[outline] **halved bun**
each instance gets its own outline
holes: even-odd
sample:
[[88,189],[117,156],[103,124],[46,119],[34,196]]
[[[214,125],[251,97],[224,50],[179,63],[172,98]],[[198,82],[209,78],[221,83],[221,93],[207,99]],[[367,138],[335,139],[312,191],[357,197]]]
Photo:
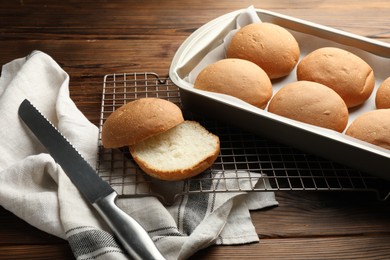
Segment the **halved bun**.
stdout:
[[194,121],[186,121],[173,128],[165,132],[147,139],[129,147],[131,154],[136,162],[144,172],[156,178],[171,181],[185,179],[196,175],[202,172],[211,166],[218,156],[220,149],[220,142],[218,136],[214,135],[208,131],[198,123]]
[[104,123],[102,129],[102,143],[105,148],[112,148],[129,147],[130,152],[134,160],[145,173],[156,178],[169,181],[180,180],[194,176],[202,172],[211,166],[218,156],[220,149],[220,145],[219,138],[208,131],[198,123],[194,121],[184,121],[180,108],[173,103],[159,98],[143,98],[126,104],[114,111],[107,119]]
[[102,128],[102,143],[105,148],[119,148],[135,144],[153,136],[168,130],[183,122],[184,120],[182,112],[178,106],[173,103],[163,99],[155,98],[144,98],[127,103],[116,110],[107,118]]

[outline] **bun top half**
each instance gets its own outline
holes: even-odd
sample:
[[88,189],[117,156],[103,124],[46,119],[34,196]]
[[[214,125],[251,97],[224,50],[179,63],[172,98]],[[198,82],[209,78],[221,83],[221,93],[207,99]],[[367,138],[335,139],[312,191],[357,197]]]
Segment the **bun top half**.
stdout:
[[102,143],[105,148],[118,148],[133,145],[153,136],[166,131],[184,122],[182,112],[178,106],[169,101],[157,98],[143,98],[128,103],[115,110],[105,121],[102,128]]

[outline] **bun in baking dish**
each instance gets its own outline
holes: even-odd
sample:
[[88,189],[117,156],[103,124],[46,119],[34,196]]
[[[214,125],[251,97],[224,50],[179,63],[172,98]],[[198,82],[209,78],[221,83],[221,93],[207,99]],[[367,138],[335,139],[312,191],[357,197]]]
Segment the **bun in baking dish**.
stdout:
[[115,110],[105,121],[102,128],[102,143],[105,148],[118,148],[128,146],[144,140],[162,132],[166,131],[183,122],[184,120],[182,112],[178,106],[173,103],[163,99],[155,98],[143,98],[128,103]]
[[379,109],[366,112],[357,117],[350,125],[346,131],[346,135],[348,135],[363,141],[388,149],[390,149],[390,109]]
[[180,108],[173,103],[159,98],[144,98],[127,103],[116,110],[104,122],[102,129],[102,143],[105,148],[113,148],[128,147],[131,154],[134,160],[144,172],[156,178],[169,181],[176,180],[180,180],[194,176],[202,172],[211,166],[218,156],[220,149],[219,137],[211,133],[195,121],[184,121]]
[[297,79],[317,82],[325,85],[331,88],[341,96],[349,108],[357,106],[365,102],[370,96],[374,88],[375,82],[374,73],[371,67],[364,60],[352,53],[342,49],[333,47],[324,47],[311,52],[300,61],[297,67]]
[[348,123],[348,109],[341,97],[333,90],[321,84],[308,81],[299,81],[287,84],[278,91],[271,100],[268,107],[268,111],[285,117],[313,125],[330,129],[341,132],[345,129]]
[[292,34],[284,28],[278,25],[263,22],[265,23],[255,23],[247,25],[238,30],[232,38],[231,42],[227,48],[227,58],[238,58],[248,60],[253,62],[262,68],[266,72],[270,79],[274,79],[283,77],[289,74],[295,67],[300,57],[300,51],[298,43]]
[[192,177],[202,172],[211,166],[218,157],[220,149],[220,144],[218,136],[212,134],[198,123],[194,121],[186,121],[173,128],[165,132],[150,138],[130,147],[130,152],[134,159],[143,171],[156,178],[169,181],[174,181],[181,180]]
[[259,108],[265,108],[272,95],[272,84],[266,73],[258,66],[250,61],[239,59],[223,59],[205,67],[198,75],[194,84],[194,88],[202,90],[225,94],[233,96]]
[[382,83],[377,90],[376,95],[375,104],[376,102],[376,107],[377,109],[381,109],[390,108],[390,77],[385,80]]

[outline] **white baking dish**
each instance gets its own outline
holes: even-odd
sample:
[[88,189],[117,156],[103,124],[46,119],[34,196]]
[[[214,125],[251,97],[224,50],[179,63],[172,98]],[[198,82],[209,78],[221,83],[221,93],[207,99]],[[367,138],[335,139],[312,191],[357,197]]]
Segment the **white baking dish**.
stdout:
[[[334,131],[310,125],[276,115],[257,108],[233,97],[194,89],[192,83],[198,72],[203,66],[222,58],[224,54],[221,47],[226,36],[238,26],[242,26],[253,21],[246,16],[248,12],[257,16],[261,21],[277,24],[289,30],[299,42],[301,51],[301,57],[320,47],[331,46],[343,48],[354,53],[362,58],[373,67],[376,78],[376,89],[385,78],[390,77],[390,44],[363,37],[339,30],[291,17],[260,9],[253,9],[249,8],[232,12],[219,17],[202,26],[186,39],[175,54],[169,72],[170,80],[179,87],[183,105],[190,110],[240,127],[254,133],[300,149],[386,179],[390,179],[390,151],[355,139]],[[365,104],[350,111],[350,122],[363,112],[375,109],[375,89],[370,98]],[[282,86],[288,82],[296,81],[296,74],[295,70],[287,77],[273,82],[274,94]]]

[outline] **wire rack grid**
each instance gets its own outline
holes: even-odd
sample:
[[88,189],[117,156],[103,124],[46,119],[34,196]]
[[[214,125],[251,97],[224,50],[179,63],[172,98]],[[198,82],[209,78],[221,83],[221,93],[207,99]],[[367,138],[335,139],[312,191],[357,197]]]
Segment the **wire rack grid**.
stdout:
[[211,132],[219,136],[221,149],[217,159],[210,169],[199,175],[188,180],[177,182],[165,182],[149,177],[134,162],[127,148],[117,149],[105,149],[101,142],[101,134],[102,126],[109,115],[123,104],[140,98],[153,97],[165,99],[181,106],[179,89],[167,78],[160,78],[156,73],[143,73],[111,74],[104,76],[100,123],[99,146],[99,153],[97,165],[97,170],[100,176],[111,184],[121,197],[155,196],[167,204],[171,203],[175,198],[182,195],[215,192],[289,191],[367,191],[376,192],[379,199],[386,200],[390,193],[390,182],[375,177],[344,166],[252,134],[222,123],[214,121],[192,113],[183,109],[185,119],[196,120]]

